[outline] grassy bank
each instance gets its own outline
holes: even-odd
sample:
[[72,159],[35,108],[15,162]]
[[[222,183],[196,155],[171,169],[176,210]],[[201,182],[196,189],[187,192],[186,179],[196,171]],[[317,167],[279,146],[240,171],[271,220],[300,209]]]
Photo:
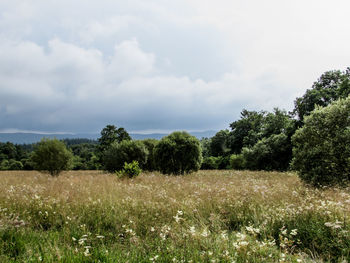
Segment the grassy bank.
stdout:
[[291,173],[224,171],[203,171],[183,177],[164,176],[156,173],[143,174],[138,178],[130,180],[123,180],[101,172],[80,171],[63,173],[57,179],[35,172],[18,172],[0,172],[0,262],[218,262],[314,262],[312,261],[337,262],[350,261],[350,238],[349,234],[350,198],[349,189],[340,189],[318,190],[303,186],[296,175]]

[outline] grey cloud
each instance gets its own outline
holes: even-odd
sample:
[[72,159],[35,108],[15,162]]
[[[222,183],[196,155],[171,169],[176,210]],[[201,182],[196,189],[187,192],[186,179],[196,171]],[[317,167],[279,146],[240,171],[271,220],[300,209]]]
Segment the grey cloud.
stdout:
[[[313,0],[309,3],[299,0],[284,5],[277,0],[247,2],[223,0],[218,2],[193,0],[167,1],[156,0],[146,1],[137,0],[125,1],[106,0],[95,2],[61,0],[55,3],[45,0],[2,0],[0,7],[0,129],[12,128],[30,130],[85,132],[97,132],[108,123],[114,123],[130,130],[158,130],[187,129],[192,130],[221,129],[237,118],[242,108],[269,110],[276,106],[291,110],[295,96],[302,94],[323,71],[335,68],[344,69],[350,58],[347,50],[350,40],[346,37],[349,30],[349,18],[340,11],[348,4],[339,0],[339,7]],[[321,19],[327,12],[327,7],[335,13],[325,22]],[[318,14],[312,10],[318,4]],[[338,30],[331,30],[339,23]],[[326,38],[331,32],[333,37]]]

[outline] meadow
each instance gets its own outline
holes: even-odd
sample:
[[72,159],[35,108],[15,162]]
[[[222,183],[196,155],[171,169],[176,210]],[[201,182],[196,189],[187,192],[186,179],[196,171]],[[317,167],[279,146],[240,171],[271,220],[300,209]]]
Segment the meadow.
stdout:
[[350,189],[317,189],[305,186],[294,173],[236,171],[226,170],[224,171],[203,171],[183,176],[165,176],[158,173],[144,173],[133,179],[120,179],[115,176],[98,171],[79,171],[65,172],[56,178],[38,172],[12,171],[0,172],[0,262],[346,262],[350,261]]

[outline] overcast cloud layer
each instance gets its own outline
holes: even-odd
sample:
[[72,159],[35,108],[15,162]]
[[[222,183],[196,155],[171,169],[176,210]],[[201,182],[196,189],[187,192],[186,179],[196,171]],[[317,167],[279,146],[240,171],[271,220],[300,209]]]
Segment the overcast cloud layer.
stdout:
[[348,14],[350,4],[349,0],[310,0],[306,1],[256,0],[248,1],[238,0],[179,0],[175,1],[153,0],[102,0],[98,1],[76,0],[1,0],[0,8],[0,131],[11,129],[56,132],[98,132],[107,124],[122,126],[131,131],[203,130],[228,128],[229,123],[237,119],[242,109],[267,110],[278,107],[291,111],[295,97],[303,94],[324,71],[335,69],[344,70],[350,63],[350,18]]

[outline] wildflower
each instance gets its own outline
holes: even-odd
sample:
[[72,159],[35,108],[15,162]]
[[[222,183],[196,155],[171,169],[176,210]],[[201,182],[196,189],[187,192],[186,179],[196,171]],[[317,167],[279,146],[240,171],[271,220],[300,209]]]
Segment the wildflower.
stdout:
[[196,233],[195,226],[191,226],[189,231],[193,237]]
[[90,248],[86,248],[84,252],[84,256],[86,256],[87,257],[91,255],[89,249]]
[[251,226],[246,226],[246,228],[247,232],[251,234],[256,235],[260,233],[260,229],[259,228],[255,228]]
[[79,239],[78,243],[81,245],[83,245],[87,239],[88,238],[82,238],[80,239]]
[[178,216],[180,215],[176,214],[177,215],[173,217],[178,224],[179,222],[182,218]]
[[159,256],[160,255],[155,255],[155,256],[150,258],[150,262],[151,260],[152,262],[157,260]]
[[295,236],[297,235],[297,229],[293,229],[290,233],[290,235]]
[[221,233],[221,237],[223,240],[227,240],[228,238],[227,232],[226,231],[222,231]]
[[151,227],[150,231],[153,232],[155,231],[155,228],[153,227]]
[[202,231],[201,236],[204,237],[208,237],[210,233],[211,232],[206,229],[206,228]]

